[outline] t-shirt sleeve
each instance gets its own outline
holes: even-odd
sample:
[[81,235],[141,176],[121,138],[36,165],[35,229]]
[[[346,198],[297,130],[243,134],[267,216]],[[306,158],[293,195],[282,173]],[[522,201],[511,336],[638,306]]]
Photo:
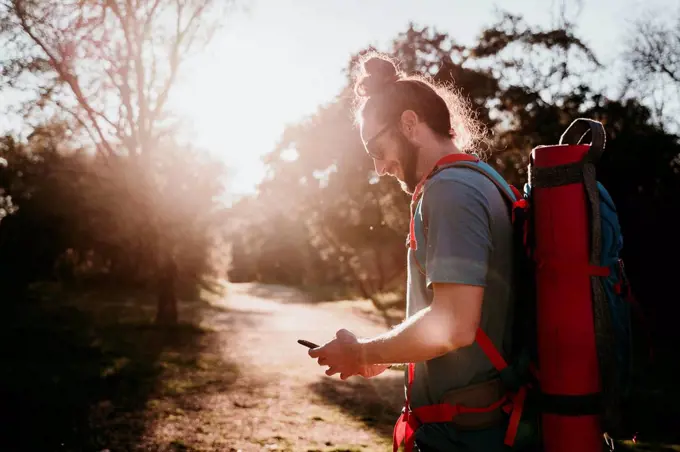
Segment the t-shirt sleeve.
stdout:
[[426,283],[429,288],[432,283],[456,283],[482,286],[486,286],[487,267],[492,246],[489,203],[483,192],[468,181],[453,179],[436,179],[428,186],[423,197],[422,211],[427,227],[426,269]]

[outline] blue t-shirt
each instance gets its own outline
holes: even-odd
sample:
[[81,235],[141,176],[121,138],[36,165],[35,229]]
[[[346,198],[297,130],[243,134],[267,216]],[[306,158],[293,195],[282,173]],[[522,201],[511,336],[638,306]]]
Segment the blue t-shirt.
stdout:
[[[470,168],[452,167],[439,172],[427,182],[415,213],[415,230],[417,249],[408,251],[407,316],[411,316],[431,303],[433,298],[432,283],[460,283],[485,287],[480,326],[503,355],[509,349],[513,310],[512,265],[512,228],[509,210],[505,199],[495,184],[484,175]],[[412,407],[440,403],[442,395],[447,391],[494,378],[497,372],[482,350],[475,343],[424,363],[416,363],[415,378],[412,390]],[[425,218],[427,226],[426,232],[423,223]]]

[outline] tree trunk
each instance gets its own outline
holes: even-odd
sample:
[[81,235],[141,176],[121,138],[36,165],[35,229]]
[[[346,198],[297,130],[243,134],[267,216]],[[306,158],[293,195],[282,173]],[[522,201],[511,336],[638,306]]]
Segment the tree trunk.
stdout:
[[169,326],[178,324],[178,315],[176,286],[177,274],[177,265],[174,259],[170,258],[166,262],[160,273],[158,290],[157,309],[156,324]]

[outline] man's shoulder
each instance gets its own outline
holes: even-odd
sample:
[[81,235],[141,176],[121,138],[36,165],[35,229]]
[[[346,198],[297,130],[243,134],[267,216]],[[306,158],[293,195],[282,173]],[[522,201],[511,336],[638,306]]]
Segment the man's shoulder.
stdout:
[[441,170],[431,177],[425,186],[425,191],[437,192],[443,195],[455,197],[467,197],[475,193],[487,196],[493,193],[497,188],[492,180],[485,174],[479,170],[464,166],[452,166]]

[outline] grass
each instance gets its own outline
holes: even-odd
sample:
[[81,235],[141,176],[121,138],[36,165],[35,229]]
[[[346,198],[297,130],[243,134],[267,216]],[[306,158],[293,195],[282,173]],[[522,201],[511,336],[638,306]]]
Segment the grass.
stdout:
[[[70,293],[55,287],[42,287],[36,293],[37,297],[17,303],[6,302],[11,308],[0,331],[0,349],[3,362],[0,368],[0,395],[2,402],[0,429],[3,450],[77,451],[84,450],[147,450],[143,444],[149,427],[158,420],[201,410],[194,395],[226,390],[238,375],[238,368],[213,353],[214,333],[200,325],[200,312],[205,306],[200,302],[181,304],[181,322],[177,327],[161,328],[152,324],[155,307],[154,298],[148,294],[119,291]],[[191,450],[177,442],[166,450]]]

